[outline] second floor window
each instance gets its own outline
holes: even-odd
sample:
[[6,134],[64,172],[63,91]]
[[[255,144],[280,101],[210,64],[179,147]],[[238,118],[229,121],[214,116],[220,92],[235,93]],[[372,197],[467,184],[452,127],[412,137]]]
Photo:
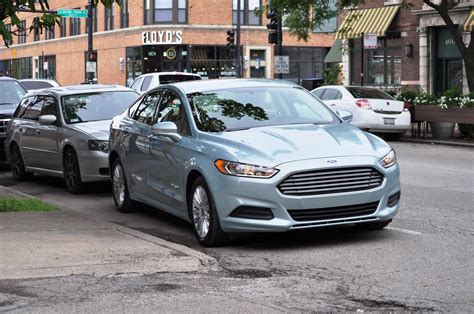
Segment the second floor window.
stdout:
[[45,29],[45,39],[47,40],[56,38],[55,37],[55,27],[53,26],[49,28],[47,26]]
[[66,27],[66,18],[64,17],[62,17],[60,23],[60,37],[65,37],[67,36]]
[[[95,5],[92,9],[93,21],[92,20],[93,26],[93,32],[97,32],[98,23],[97,22],[97,8]],[[89,31],[89,24],[87,18],[86,21],[86,33],[90,32]],[[88,10],[88,7],[90,6],[86,6],[86,10]]]
[[[240,19],[242,25],[261,25],[261,17],[255,14],[255,9],[259,9],[261,6],[261,0],[240,0],[241,8],[241,14]],[[238,0],[233,0],[233,9],[232,13],[233,19],[233,24],[237,24]]]
[[[81,19],[79,18],[69,18],[70,22],[70,36],[80,35],[81,31]],[[78,10],[81,8],[75,8]]]
[[145,24],[167,24],[165,23],[174,24],[183,24],[187,22],[187,0],[145,0]]
[[114,9],[113,4],[111,8],[106,8],[105,11],[105,30],[113,30],[114,28]]
[[26,43],[26,21],[21,21],[20,24],[19,28],[18,26],[18,30],[19,38],[18,36],[19,44],[23,44]]
[[129,9],[128,0],[122,0],[122,5],[120,11],[120,24],[121,28],[125,28],[129,26]]

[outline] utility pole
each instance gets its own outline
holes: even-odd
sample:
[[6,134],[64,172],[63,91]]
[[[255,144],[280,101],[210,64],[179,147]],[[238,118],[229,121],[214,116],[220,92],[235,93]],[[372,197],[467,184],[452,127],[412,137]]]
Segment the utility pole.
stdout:
[[237,77],[240,78],[242,77],[242,72],[241,43],[241,0],[237,0],[237,30],[236,28],[237,36],[237,55],[236,53],[237,58],[236,67]]
[[[278,45],[277,43],[278,54],[281,58],[283,54],[283,48],[282,50],[283,42],[282,21],[282,17],[283,18],[280,12],[277,13],[278,19]],[[283,71],[280,71],[279,75],[278,73],[278,78],[281,79],[283,79]]]
[[[90,60],[90,57],[93,53],[93,11],[94,2],[93,0],[89,0],[88,3],[88,15],[87,19],[88,27],[88,46],[87,59]],[[87,83],[92,85],[94,77],[94,72],[87,72]]]

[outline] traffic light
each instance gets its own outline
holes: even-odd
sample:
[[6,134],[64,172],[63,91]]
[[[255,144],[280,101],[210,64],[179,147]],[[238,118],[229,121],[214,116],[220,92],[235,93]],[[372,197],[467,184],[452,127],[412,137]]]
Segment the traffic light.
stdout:
[[229,51],[235,48],[235,31],[233,30],[229,30],[231,31],[227,31],[227,36],[228,34],[227,41],[227,48]]
[[270,44],[274,44],[276,45],[280,44],[281,40],[281,36],[280,31],[281,31],[279,18],[278,15],[277,11],[275,9],[271,9],[271,10],[267,12],[266,16],[270,21],[266,26],[269,30],[268,41]]
[[93,51],[94,52],[89,52],[88,55],[88,60],[86,61],[91,62],[97,62],[97,52]]

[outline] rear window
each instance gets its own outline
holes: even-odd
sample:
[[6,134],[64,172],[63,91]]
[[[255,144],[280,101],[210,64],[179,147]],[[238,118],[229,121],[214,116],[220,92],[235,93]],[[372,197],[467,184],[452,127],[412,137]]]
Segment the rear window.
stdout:
[[370,88],[352,87],[347,87],[347,90],[351,93],[354,98],[380,99],[393,100],[394,100],[394,98],[387,94],[379,90]]
[[40,89],[53,87],[53,85],[47,82],[41,81],[24,81],[20,83],[28,90],[35,90]]
[[27,92],[21,84],[16,81],[12,80],[5,80],[0,82],[0,105],[11,105],[11,104],[15,105],[19,103],[23,97]]
[[189,81],[198,80],[202,79],[198,76],[190,75],[160,75],[159,80],[160,80],[160,84],[169,84],[178,82]]

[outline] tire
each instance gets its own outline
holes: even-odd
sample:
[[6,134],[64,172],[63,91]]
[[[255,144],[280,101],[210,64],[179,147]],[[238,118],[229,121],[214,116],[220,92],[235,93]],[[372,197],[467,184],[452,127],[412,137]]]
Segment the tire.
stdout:
[[11,147],[10,154],[10,158],[12,175],[15,181],[20,182],[32,177],[33,173],[26,172],[25,167],[25,166],[22,155],[20,149],[17,144],[13,144]]
[[81,179],[80,169],[78,160],[76,152],[72,148],[67,148],[65,152],[64,151],[63,161],[64,181],[65,179],[66,186],[70,193],[75,194],[79,194],[83,189],[84,184]]
[[126,179],[122,165],[118,157],[113,161],[112,166],[111,177],[113,193],[114,202],[117,210],[121,213],[128,213],[135,212],[139,204],[135,201],[131,200]]
[[379,230],[383,229],[387,226],[392,222],[392,219],[384,221],[367,222],[365,223],[359,223],[355,226],[362,230]]
[[189,195],[188,204],[189,213],[194,233],[197,240],[203,247],[214,247],[222,245],[226,243],[228,239],[228,235],[221,230],[219,220],[214,201],[207,184],[202,176],[198,176],[194,181]]
[[384,135],[385,139],[389,141],[399,141],[403,135],[403,133],[387,133],[385,134]]

